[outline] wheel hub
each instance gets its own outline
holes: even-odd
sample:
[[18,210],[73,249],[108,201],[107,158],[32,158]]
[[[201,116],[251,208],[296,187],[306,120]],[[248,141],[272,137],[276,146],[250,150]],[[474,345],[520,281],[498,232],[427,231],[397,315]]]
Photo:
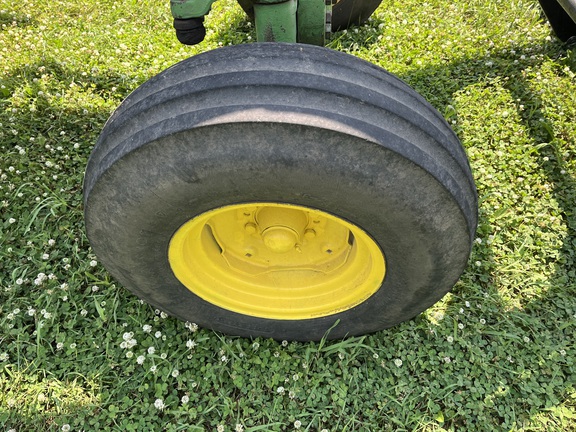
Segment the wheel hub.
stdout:
[[227,206],[204,213],[183,225],[172,238],[169,249],[169,262],[176,277],[191,291],[206,300],[223,308],[252,316],[277,319],[302,319],[330,315],[356,306],[377,291],[383,280],[385,272],[384,258],[378,246],[364,231],[348,222],[324,212],[305,207],[280,204],[257,204]]

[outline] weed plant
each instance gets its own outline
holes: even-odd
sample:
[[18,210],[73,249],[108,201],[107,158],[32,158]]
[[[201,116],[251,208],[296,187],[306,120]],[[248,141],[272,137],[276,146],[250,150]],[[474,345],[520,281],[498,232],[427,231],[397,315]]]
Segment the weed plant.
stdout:
[[92,253],[84,233],[81,188],[87,158],[106,119],[133,88],[164,69],[192,55],[224,45],[246,43],[254,38],[253,27],[235,2],[219,0],[206,21],[207,39],[197,47],[180,46],[173,33],[168,3],[150,0],[128,1],[0,0],[0,426],[5,431],[394,431],[576,431],[576,53],[554,37],[535,0],[500,2],[476,0],[385,0],[366,24],[333,35],[328,47],[353,54],[392,71],[425,96],[449,121],[467,149],[480,197],[480,223],[469,267],[451,293],[435,306],[410,321],[377,334],[321,343],[292,343],[229,337],[174,320],[137,299],[111,278]]

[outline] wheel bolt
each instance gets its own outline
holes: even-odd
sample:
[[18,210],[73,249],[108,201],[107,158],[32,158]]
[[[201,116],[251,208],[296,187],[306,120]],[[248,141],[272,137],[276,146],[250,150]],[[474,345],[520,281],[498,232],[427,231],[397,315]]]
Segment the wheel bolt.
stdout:
[[253,223],[247,223],[244,227],[246,233],[250,235],[254,234],[257,230],[257,226]]
[[311,240],[315,238],[316,236],[316,231],[312,229],[307,229],[304,235],[307,240]]

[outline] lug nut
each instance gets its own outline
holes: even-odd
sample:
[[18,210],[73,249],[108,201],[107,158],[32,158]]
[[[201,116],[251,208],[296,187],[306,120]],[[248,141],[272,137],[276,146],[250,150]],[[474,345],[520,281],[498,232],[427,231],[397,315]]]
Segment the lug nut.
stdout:
[[304,235],[307,240],[311,240],[315,238],[316,237],[316,233],[315,230],[311,229],[307,229]]
[[247,223],[244,227],[246,233],[250,235],[254,234],[257,230],[257,226],[253,223]]

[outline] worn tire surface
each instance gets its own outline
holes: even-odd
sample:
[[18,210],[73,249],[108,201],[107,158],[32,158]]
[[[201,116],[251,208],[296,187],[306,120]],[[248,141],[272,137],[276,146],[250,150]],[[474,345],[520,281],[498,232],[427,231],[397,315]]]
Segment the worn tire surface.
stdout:
[[[108,120],[89,160],[84,183],[85,218],[87,233],[95,253],[112,275],[133,293],[171,314],[199,325],[232,334],[292,340],[319,340],[331,326],[330,339],[373,332],[414,317],[444,296],[456,282],[467,263],[477,223],[477,195],[466,155],[455,134],[435,109],[406,84],[384,70],[352,56],[324,48],[304,45],[267,43],[220,48],[188,59],[155,76],[131,94]],[[358,225],[378,243],[386,259],[387,272],[381,287],[368,300],[350,310],[317,319],[275,320],[243,315],[220,308],[196,296],[174,277],[166,255],[170,239],[182,224],[201,213],[227,205],[253,202],[277,202],[317,208]]]

